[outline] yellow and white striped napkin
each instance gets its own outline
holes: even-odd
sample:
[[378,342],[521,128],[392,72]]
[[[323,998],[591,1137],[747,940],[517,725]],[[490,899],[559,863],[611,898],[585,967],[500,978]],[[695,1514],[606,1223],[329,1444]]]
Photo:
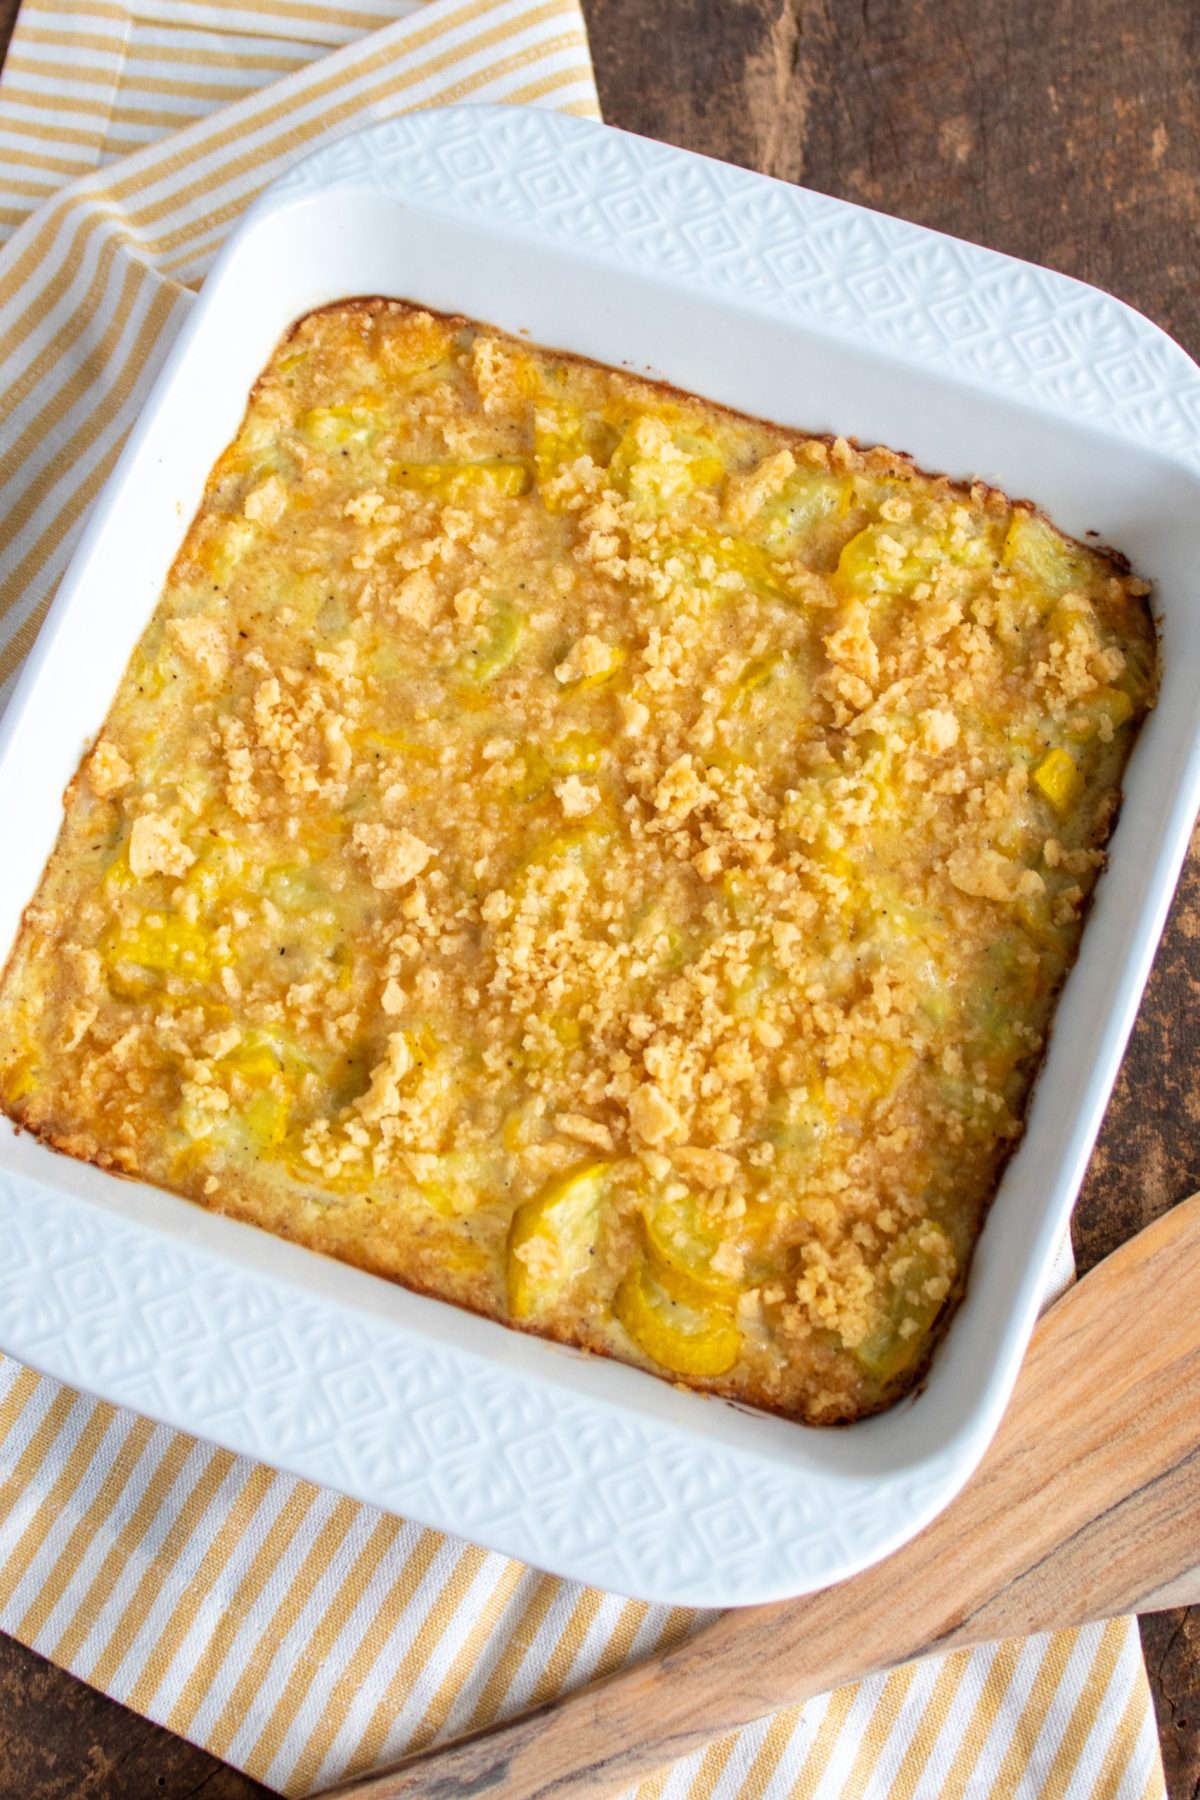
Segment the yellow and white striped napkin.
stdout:
[[[545,1699],[693,1630],[698,1616],[581,1588],[301,1482],[75,1392],[0,1357],[0,1628],[99,1688],[289,1794],[302,1795],[343,1775]],[[355,126],[415,107],[473,98],[599,112],[577,0],[359,0],[351,7],[297,0],[147,0],[134,11],[120,0],[24,0],[0,89],[0,701],[7,693],[76,539],[216,247],[255,192],[300,155]],[[931,1662],[846,1689],[724,1738],[638,1789],[638,1800],[1058,1800],[1156,1800],[1165,1790],[1136,1627],[1121,1621]]]

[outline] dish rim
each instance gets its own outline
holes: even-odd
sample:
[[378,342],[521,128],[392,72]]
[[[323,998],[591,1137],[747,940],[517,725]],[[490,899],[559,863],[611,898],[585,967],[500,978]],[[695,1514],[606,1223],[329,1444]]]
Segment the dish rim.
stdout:
[[[782,1597],[841,1579],[905,1542],[951,1499],[976,1465],[1005,1405],[1152,956],[1200,793],[1200,755],[1179,779],[1158,859],[1142,885],[1147,914],[1059,1160],[991,1368],[952,1434],[883,1469],[871,1454],[783,1441],[781,1433],[828,1440],[831,1433],[773,1420],[767,1430],[736,1404],[676,1393],[664,1382],[480,1320],[152,1190],[75,1163],[7,1130],[0,1137],[0,1213],[24,1248],[11,1275],[0,1275],[0,1338],[10,1352],[46,1372],[239,1451],[577,1579],[670,1604],[731,1605]],[[678,295],[687,291],[671,244],[689,245],[686,280],[702,279],[724,304],[789,325],[787,271],[765,292],[759,264],[730,270],[729,233],[752,199],[763,264],[777,251],[768,235],[789,223],[836,240],[843,288],[860,296],[878,268],[920,244],[934,263],[929,313],[954,301],[935,286],[947,245],[979,289],[997,272],[1030,271],[1046,305],[1092,296],[1100,332],[1119,318],[1163,388],[1183,382],[1200,419],[1200,376],[1182,350],[1119,302],[1062,277],[839,202],[561,114],[494,107],[440,109],[367,127],[299,164],[254,204],[221,253],[88,524],[0,729],[0,792],[45,694],[69,622],[96,592],[109,532],[221,296],[259,235],[361,193],[452,227],[466,218],[536,254],[555,230],[584,263],[645,269]],[[330,1412],[315,1426],[307,1403],[312,1381],[333,1392],[355,1361],[372,1371],[377,1400],[396,1429],[418,1420],[427,1476],[401,1465],[368,1431]],[[174,1311],[187,1295],[191,1321],[152,1380],[148,1339],[139,1358],[88,1354],[124,1317]],[[594,204],[564,233],[553,195],[570,165],[584,166]],[[853,322],[864,357],[897,359],[885,304]],[[629,209],[595,225],[613,186],[635,204],[658,183],[658,209],[648,236]],[[923,1395],[835,1436],[896,1435],[888,1421],[915,1417]],[[1112,396],[1087,417],[1100,434],[1128,434],[1129,405]],[[103,1269],[106,1282],[72,1313],[65,1299],[86,1263]],[[524,1492],[497,1492],[488,1463],[531,1469]],[[1165,462],[1194,478],[1196,459],[1183,442]],[[48,1317],[37,1292],[47,1284],[61,1300]],[[250,1333],[266,1362],[236,1354]],[[472,1483],[493,1495],[487,1512],[472,1500]],[[987,383],[959,374],[958,386],[987,394]],[[938,1360],[954,1350],[953,1325]]]

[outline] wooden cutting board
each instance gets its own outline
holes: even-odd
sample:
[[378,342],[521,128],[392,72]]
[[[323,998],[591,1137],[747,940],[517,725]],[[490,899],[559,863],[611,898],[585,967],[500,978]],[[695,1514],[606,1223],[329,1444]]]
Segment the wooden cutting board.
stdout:
[[1157,1221],[1085,1277],[1040,1321],[1001,1431],[965,1491],[925,1532],[884,1562],[837,1586],[799,1600],[727,1613],[688,1643],[513,1720],[329,1790],[329,1795],[375,1800],[601,1800],[723,1734],[784,1705],[916,1657],[1110,1616],[1200,1601],[1200,1306],[1200,1198],[1198,1194]]

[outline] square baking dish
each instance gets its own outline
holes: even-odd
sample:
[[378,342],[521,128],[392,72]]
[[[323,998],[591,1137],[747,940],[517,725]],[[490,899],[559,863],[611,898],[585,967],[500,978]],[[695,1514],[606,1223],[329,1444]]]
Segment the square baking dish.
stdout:
[[249,389],[285,328],[308,309],[349,296],[384,293],[477,318],[545,344],[648,373],[755,415],[909,451],[923,467],[983,479],[1042,504],[1065,530],[1118,545],[1153,583],[1164,661],[1163,692],[1129,763],[1125,803],[1018,1152],[1009,1165],[976,1253],[967,1294],[921,1390],[886,1414],[842,1429],[813,1430],[674,1388],[641,1372],[521,1335],[55,1153],[3,1125],[0,1150],[0,1346],[38,1369],[207,1439],[564,1575],[654,1601],[718,1607],[784,1597],[838,1581],[899,1546],[951,1499],[980,1458],[1009,1395],[1132,1022],[1200,799],[1200,613],[1192,592],[1200,557],[1200,371],[1162,332],[1112,298],[1046,271],[681,151],[548,111],[455,107],[400,118],[345,139],[302,164],[259,199],[218,258],[80,543],[0,731],[0,803],[8,852],[0,875],[0,942],[7,951],[60,826],[62,791],[100,723],[220,451],[237,430]]

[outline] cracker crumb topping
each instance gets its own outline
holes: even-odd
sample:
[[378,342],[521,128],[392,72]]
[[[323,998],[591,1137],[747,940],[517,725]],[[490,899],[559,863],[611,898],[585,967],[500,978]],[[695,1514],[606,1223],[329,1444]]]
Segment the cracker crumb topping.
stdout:
[[365,858],[372,884],[380,890],[391,890],[407,886],[425,869],[433,852],[430,846],[412,832],[402,828],[394,829],[379,823],[354,825],[352,842]]
[[134,876],[144,879],[160,873],[172,876],[183,876],[196,860],[196,854],[183,841],[177,823],[168,816],[148,813],[134,819],[130,830],[129,845],[129,865]]
[[99,798],[109,798],[118,794],[128,787],[133,779],[133,772],[127,760],[116,746],[103,738],[98,741],[87,762],[88,779],[93,790]]
[[1144,583],[990,488],[923,474],[897,452],[787,432],[680,393],[395,302],[372,300],[313,313],[282,344],[220,460],[100,737],[68,791],[65,826],[0,991],[0,1097],[9,1113],[53,1142],[464,1306],[818,1424],[877,1410],[916,1379],[963,1284],[975,1234],[1014,1143],[1114,815],[1125,756],[1155,692],[1157,660]]

